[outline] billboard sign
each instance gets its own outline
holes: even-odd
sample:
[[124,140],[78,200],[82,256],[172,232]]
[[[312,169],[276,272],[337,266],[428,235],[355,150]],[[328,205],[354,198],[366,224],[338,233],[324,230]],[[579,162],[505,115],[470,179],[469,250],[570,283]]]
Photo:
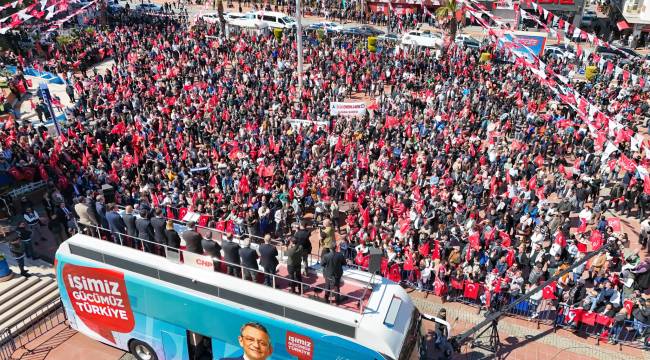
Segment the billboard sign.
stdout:
[[525,56],[530,62],[536,57],[540,57],[543,55],[548,34],[539,32],[515,31],[513,32],[506,32],[498,42],[498,48],[507,48],[511,51]]

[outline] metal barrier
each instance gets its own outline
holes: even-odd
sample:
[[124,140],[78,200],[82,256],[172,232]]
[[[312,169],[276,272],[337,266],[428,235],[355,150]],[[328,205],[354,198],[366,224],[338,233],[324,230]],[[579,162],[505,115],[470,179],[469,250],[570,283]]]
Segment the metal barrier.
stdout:
[[[220,242],[224,236],[232,235],[233,239],[240,243],[243,238],[250,238],[252,244],[260,244],[264,242],[264,238],[260,236],[248,233],[237,234],[228,232],[205,226],[196,225],[196,231],[204,237],[203,238],[216,240]],[[292,235],[286,235],[278,239],[271,239],[271,244],[275,245],[280,253],[280,258],[283,258],[286,251],[288,242],[287,238]],[[314,266],[320,262],[320,258],[319,254],[310,253],[308,256],[308,266]],[[179,225],[181,230],[186,228],[187,222],[182,220],[168,217],[165,217],[166,220],[171,220],[174,224]],[[125,207],[118,204],[118,208],[124,211]],[[138,218],[140,217],[134,209],[133,215]],[[177,208],[170,207],[173,209],[178,210]]]
[[[365,286],[363,294],[359,296],[344,293],[323,287],[317,286],[293,279],[260,270],[247,267],[240,264],[230,262],[204,254],[198,254],[152,241],[113,231],[105,228],[92,225],[79,223],[83,228],[90,231],[90,235],[105,240],[127,247],[164,257],[173,262],[187,264],[205,269],[210,268],[214,271],[223,273],[259,283],[264,282],[272,288],[281,290],[285,288],[298,289],[297,293],[304,297],[308,291],[315,295],[322,293],[342,300],[349,299],[357,302],[360,313],[363,313],[368,286]],[[190,263],[187,259],[193,259],[197,264]],[[283,264],[283,259],[280,255],[279,263]],[[251,248],[255,250],[255,244],[251,244]],[[233,240],[241,244],[237,238]],[[211,264],[206,267],[206,262]]]
[[0,360],[10,360],[13,354],[16,350],[15,343],[10,331],[7,329],[0,331]]
[[27,318],[22,320],[10,328],[0,330],[0,360],[7,360],[11,359],[14,352],[59,325],[65,322],[67,318],[60,297],[45,305]]
[[560,328],[582,334],[595,339],[597,345],[602,341],[618,344],[620,349],[624,345],[637,348],[646,349],[650,348],[650,325],[641,323],[635,319],[630,320],[616,321],[613,317],[608,317],[598,313],[587,311],[579,307],[575,308],[566,304],[560,304],[554,324],[554,331]]

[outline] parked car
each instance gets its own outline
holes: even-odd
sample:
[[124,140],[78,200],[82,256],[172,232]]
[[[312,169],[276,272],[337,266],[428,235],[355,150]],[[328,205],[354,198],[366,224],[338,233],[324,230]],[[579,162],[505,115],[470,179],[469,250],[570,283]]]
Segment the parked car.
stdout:
[[341,30],[341,26],[338,23],[325,21],[324,22],[320,22],[311,24],[304,29],[313,31],[318,30],[323,30],[327,33],[339,32]]
[[597,15],[595,11],[591,10],[586,10],[583,15],[580,23],[581,27],[591,27],[596,20],[597,19]]
[[[218,12],[211,12],[209,13],[202,14],[198,17],[200,18],[206,22],[212,24],[220,23],[219,14]],[[224,15],[224,20],[225,18],[225,13]]]
[[365,25],[359,25],[361,26],[356,26],[344,28],[341,29],[339,33],[351,35],[370,36],[378,36],[384,34],[384,32],[371,26]]
[[545,50],[545,56],[551,58],[562,60],[566,59],[569,60],[575,60],[577,56],[573,53],[559,48],[550,47]]
[[476,49],[480,48],[480,42],[476,39],[470,36],[461,34],[456,36],[455,41],[456,44],[467,47],[467,48]]
[[[232,12],[228,13],[224,13],[224,17],[227,23],[233,20],[237,20],[244,19],[246,18],[248,14],[247,13]],[[252,15],[251,18],[252,20]]]
[[550,48],[558,49],[563,51],[567,51],[575,54],[575,49],[572,45],[568,44],[555,44],[553,45],[548,45],[547,44],[546,49],[552,49]]
[[378,36],[377,39],[381,41],[394,42],[399,42],[399,40],[400,40],[398,35],[393,33],[389,33],[387,34],[383,34]]
[[597,54],[610,54],[617,57],[622,58],[626,58],[629,56],[624,52],[619,50],[611,47],[601,46],[597,46],[595,50],[596,55]]
[[162,7],[159,5],[151,3],[141,3],[136,6],[136,11],[143,12],[158,12],[162,11]]
[[130,7],[130,6],[128,2],[129,1],[111,0],[107,3],[107,10],[112,13],[118,13],[124,10],[128,7]]
[[627,58],[633,59],[636,58],[640,58],[642,57],[641,54],[640,54],[634,50],[626,47],[618,47],[617,49],[621,52],[623,52]]
[[250,18],[267,23],[270,28],[293,29],[297,26],[297,22],[294,18],[282,13],[278,12],[260,11],[252,12],[245,15],[244,19],[248,19]]
[[401,41],[402,45],[410,45],[428,47],[443,47],[443,40],[439,34],[433,33],[429,31],[411,30],[402,36],[402,40]]

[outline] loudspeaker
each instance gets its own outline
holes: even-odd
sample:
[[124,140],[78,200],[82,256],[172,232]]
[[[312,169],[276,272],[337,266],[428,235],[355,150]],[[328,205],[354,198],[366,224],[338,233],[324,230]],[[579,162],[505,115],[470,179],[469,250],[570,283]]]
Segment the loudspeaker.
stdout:
[[115,201],[115,190],[112,185],[107,184],[103,184],[101,190],[102,188],[102,192],[105,199],[105,203],[114,203]]
[[375,274],[381,271],[381,263],[382,255],[383,255],[381,250],[374,247],[370,247],[369,250],[369,259],[368,272]]

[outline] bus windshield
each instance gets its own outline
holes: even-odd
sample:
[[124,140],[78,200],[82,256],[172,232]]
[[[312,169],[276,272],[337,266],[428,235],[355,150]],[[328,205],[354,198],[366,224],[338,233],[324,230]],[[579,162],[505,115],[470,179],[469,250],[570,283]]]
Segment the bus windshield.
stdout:
[[420,336],[420,329],[421,317],[419,312],[416,307],[414,309],[410,324],[408,328],[402,349],[400,353],[399,360],[419,360],[419,352],[418,347]]

